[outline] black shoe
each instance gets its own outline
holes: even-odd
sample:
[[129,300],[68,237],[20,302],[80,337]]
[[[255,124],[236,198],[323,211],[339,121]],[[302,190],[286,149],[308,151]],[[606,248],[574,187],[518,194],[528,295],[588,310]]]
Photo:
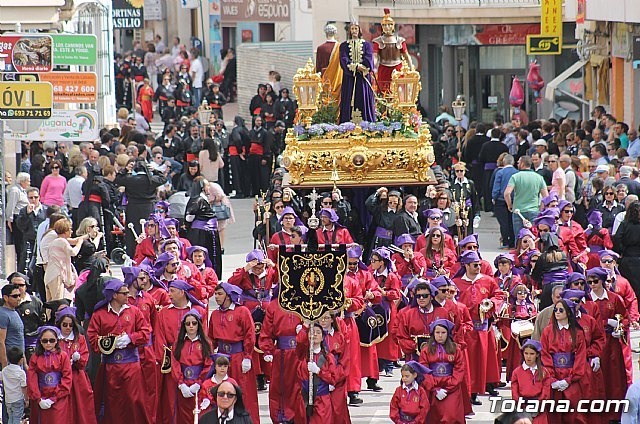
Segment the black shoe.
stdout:
[[506,382],[502,382],[502,381],[498,383],[497,386],[498,388],[502,388],[506,387],[507,383]]
[[257,376],[257,390],[260,391],[265,391],[267,390],[266,381],[265,375],[261,374]]
[[379,381],[375,380],[377,379],[367,378],[367,388],[375,392],[379,392],[383,390],[377,383]]
[[395,368],[399,368],[398,369],[402,367],[398,362],[399,361],[394,361],[393,363],[393,367]]
[[482,403],[478,398],[476,393],[472,394],[471,399],[470,401],[472,405],[474,405],[478,406],[482,405]]
[[359,397],[357,392],[350,392],[348,393],[349,401],[349,405],[359,405],[363,403],[363,400]]
[[499,394],[499,392],[491,385],[492,386],[488,386],[486,390],[489,395],[492,396],[498,396]]

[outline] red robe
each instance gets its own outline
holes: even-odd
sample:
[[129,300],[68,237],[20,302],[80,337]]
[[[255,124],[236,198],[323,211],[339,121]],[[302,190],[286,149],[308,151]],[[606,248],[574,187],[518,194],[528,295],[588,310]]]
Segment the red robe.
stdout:
[[86,339],[83,335],[76,335],[74,341],[66,340],[60,340],[59,344],[62,351],[66,353],[69,359],[77,351],[80,355],[80,359],[72,363],[72,381],[69,405],[69,413],[68,418],[70,423],[83,424],[97,424],[96,417],[93,390],[89,379],[85,369],[89,359],[89,352]]
[[[451,250],[452,252],[456,252],[456,245],[451,235],[445,232],[444,237],[445,249]],[[421,251],[425,249],[427,244],[425,235],[423,233],[417,237],[416,242],[414,249],[416,251]]]
[[147,237],[140,242],[136,247],[136,248],[133,260],[136,265],[139,265],[146,257],[153,263],[156,261],[159,249],[159,240],[155,240],[150,237]]
[[[269,407],[272,422],[280,422],[292,420],[303,422],[306,418],[299,381],[296,374],[296,365],[297,361],[296,350],[296,327],[301,324],[300,318],[294,314],[283,310],[277,301],[269,303],[266,307],[266,312],[259,338],[261,348],[265,355],[273,355],[271,379],[269,390]],[[282,337],[282,346],[278,341]],[[284,337],[289,338],[288,345]]]
[[[544,368],[544,378],[540,381],[537,375],[537,371],[534,372],[530,369],[525,370],[521,364],[513,371],[511,379],[511,387],[512,399],[517,402],[521,397],[530,400],[534,399],[539,400],[545,400],[550,399],[551,395],[550,390],[551,380],[550,373]],[[534,424],[547,424],[548,420],[547,413],[541,413],[533,419]]]
[[[467,343],[469,354],[471,377],[471,389],[472,393],[484,394],[487,383],[496,383],[500,381],[501,368],[498,362],[497,349],[492,328],[488,324],[488,317],[495,312],[495,306],[501,305],[504,300],[504,293],[499,288],[494,278],[479,273],[472,283],[463,276],[453,280],[460,292],[458,300],[468,307],[475,329],[467,334]],[[483,299],[490,299],[494,305],[493,309],[486,314],[484,322],[480,322],[479,307]]]
[[[203,317],[207,316],[206,310],[199,306],[193,306],[189,303],[185,308],[176,308],[173,304],[163,309],[158,313],[155,326],[153,331],[154,337],[153,345],[158,364],[156,372],[160,372],[160,367],[164,357],[165,347],[172,348],[176,341],[181,323],[183,318],[192,308],[197,310]],[[158,388],[158,400],[157,423],[173,423],[173,419],[176,408],[176,393],[177,383],[172,373],[167,373],[160,376]],[[206,332],[206,319],[203,318],[203,323]]]
[[[356,279],[359,282],[363,300],[367,291],[371,291],[374,296],[374,298],[370,300],[365,300],[365,303],[378,304],[382,301],[382,296],[377,282],[369,270],[359,269],[354,273],[348,270],[346,274]],[[371,346],[364,346],[360,345],[360,358],[362,377],[368,377],[376,380],[379,379],[379,369],[376,343]]]
[[[145,382],[145,389],[144,393],[146,396],[145,405],[147,409],[147,413],[153,423],[155,422],[158,398],[158,386],[160,382],[160,374],[156,364],[157,359],[153,344],[153,331],[156,323],[157,311],[154,299],[148,292],[139,292],[137,296],[128,298],[128,304],[134,306],[138,307],[144,317],[147,324],[152,330],[149,342],[146,345],[138,347],[142,372]],[[162,293],[166,293],[162,289],[158,289]]]
[[[347,403],[347,377],[349,376],[350,368],[349,347],[350,341],[348,337],[346,322],[337,316],[336,321],[339,330],[332,329],[324,335],[324,342],[336,360],[336,367],[334,371],[335,377],[335,390],[330,393],[332,409],[332,418],[330,422],[333,424],[351,424],[351,420]],[[303,326],[302,330],[297,334],[296,338],[297,346],[295,350],[309,352],[309,340],[307,328]]]
[[[70,357],[64,351],[43,355],[34,354],[31,358],[27,372],[27,390],[30,401],[31,413],[30,422],[40,424],[49,424],[66,423],[70,422],[70,393],[72,385],[72,370]],[[57,372],[61,374],[60,381],[56,386],[50,387],[41,387],[38,380],[38,376],[52,372]],[[55,402],[50,409],[44,410],[40,409],[38,402],[42,399],[50,399]]]
[[588,257],[588,261],[587,265],[589,269],[600,266],[599,252],[604,249],[608,249],[609,250],[613,248],[613,243],[610,236],[608,229],[601,228],[597,233],[592,233],[586,237],[586,242],[591,251],[589,252]]
[[[427,416],[430,406],[428,396],[425,390],[421,385],[417,385],[417,389],[411,388],[408,392],[401,384],[395,391],[392,397],[390,405],[390,413],[389,417],[394,424],[417,424],[426,423]],[[415,417],[410,421],[400,418],[400,412],[407,416]]]
[[[133,422],[137,424],[152,423],[146,413],[144,392],[145,386],[140,361],[128,363],[101,364],[98,373],[95,385],[95,401],[100,423]],[[89,323],[87,334],[94,352],[99,352],[98,343],[98,337],[126,332],[132,341],[127,349],[143,346],[148,343],[151,330],[140,310],[134,306],[129,306],[118,315],[104,307],[94,312]],[[112,355],[117,355],[121,350],[117,349]]]
[[[543,330],[541,338],[542,347],[542,363],[550,373],[552,382],[564,380],[570,385],[565,391],[551,390],[551,399],[558,400],[569,400],[572,408],[576,408],[578,403],[584,396],[582,381],[587,374],[587,365],[586,358],[587,354],[583,332],[577,329],[574,349],[570,330],[554,328],[553,319],[548,326]],[[551,422],[572,424],[576,423],[587,424],[585,414],[575,412],[573,413],[560,413],[548,414]],[[555,353],[574,353],[574,366],[570,368],[560,368],[554,367],[552,356]]]
[[344,284],[345,298],[351,299],[351,305],[345,310],[344,319],[347,328],[346,333],[349,341],[347,354],[349,358],[350,364],[347,381],[347,392],[359,392],[361,388],[362,371],[361,366],[361,359],[360,340],[358,328],[355,319],[355,314],[362,310],[365,304],[360,286],[358,281],[349,275],[345,275]]
[[154,95],[154,91],[152,87],[144,85],[140,87],[138,94],[138,103],[141,105],[142,113],[145,118],[148,122],[152,122],[153,118],[153,109],[152,100]]
[[448,311],[444,308],[435,306],[431,312],[422,312],[418,306],[413,307],[406,307],[400,310],[397,316],[397,338],[399,346],[405,357],[405,360],[417,360],[418,356],[416,342],[413,336],[430,335],[429,327],[432,322],[438,319],[449,319]]
[[557,232],[565,247],[565,251],[570,262],[587,264],[589,258],[587,253],[585,253],[587,248],[586,237],[583,228],[576,221],[570,221],[569,226],[562,224],[558,226],[558,230]]
[[451,270],[456,262],[457,260],[455,252],[446,247],[444,255],[440,255],[440,253],[435,251],[432,252],[433,258],[428,257],[426,252],[426,248],[423,248],[418,251],[425,257],[427,277],[431,278],[435,278],[436,274],[436,270],[438,270],[442,268],[451,275]]
[[[320,372],[314,375],[314,380],[319,378],[318,391],[313,398],[313,413],[310,418],[306,421],[309,424],[323,424],[332,423],[333,415],[330,392],[322,394],[320,386],[330,385],[335,387],[336,381],[336,368],[337,366],[335,357],[329,352],[325,353],[327,354],[317,353],[313,354],[313,361],[320,366]],[[297,375],[302,387],[306,384],[307,389],[309,386],[309,373],[308,369],[309,353],[309,349],[296,348],[298,359]],[[321,354],[325,357],[325,361],[321,367],[318,363]]]
[[245,306],[236,305],[231,309],[224,310],[218,309],[213,311],[210,317],[208,335],[212,342],[213,348],[225,353],[222,344],[242,343],[242,351],[231,354],[228,376],[235,379],[243,390],[243,400],[246,408],[255,424],[260,424],[255,366],[252,362],[252,368],[246,373],[242,373],[242,359],[251,359],[253,354],[256,341],[255,334],[255,326],[249,310]]
[[213,268],[203,266],[201,269],[196,267],[202,276],[203,282],[203,287],[206,293],[205,299],[210,299],[213,295],[218,284],[219,280],[217,274]]
[[[203,341],[199,339],[193,341],[186,337],[181,352],[181,356],[179,362],[174,355],[176,345],[174,343],[171,359],[172,365],[171,370],[171,374],[174,380],[177,384],[174,388],[176,410],[175,408],[172,422],[176,424],[191,424],[194,418],[193,411],[195,407],[195,398],[184,398],[177,386],[184,383],[188,386],[196,383],[202,386],[207,374],[212,366],[212,361],[209,355],[203,358]],[[189,378],[184,375],[181,366],[201,366],[202,368],[199,375],[195,375]],[[198,406],[202,400],[198,399]],[[209,341],[204,341],[205,344]]]
[[[279,231],[271,236],[269,243],[277,246],[282,245],[287,245],[292,244],[291,239],[291,235],[284,231]],[[272,260],[276,264],[278,264],[279,249],[278,248],[274,249],[268,249],[267,254],[268,258]]]
[[145,292],[150,295],[153,300],[155,305],[156,305],[156,309],[160,309],[161,307],[165,307],[171,304],[170,299],[166,290],[160,287],[156,286],[151,286],[151,288]]
[[[602,354],[605,344],[605,338],[604,327],[602,321],[598,321],[590,315],[581,312],[577,317],[577,321],[582,328],[585,339],[585,343],[587,352],[587,376],[581,382],[584,398],[592,400],[601,399],[605,399],[605,379],[603,374],[602,367],[595,373],[591,365],[591,360],[595,357],[600,358],[601,364],[603,360]],[[608,424],[607,414],[597,413],[590,413],[590,420],[595,424],[597,423]]]
[[[426,348],[421,351],[419,362],[433,370],[437,367],[436,363],[447,363],[453,365],[453,373],[449,376],[441,376],[427,375],[423,383],[423,386],[427,392],[430,402],[430,409],[427,423],[465,424],[465,420],[464,409],[459,407],[463,404],[463,393],[462,382],[465,374],[464,363],[462,352],[458,349],[452,354],[448,354],[442,349],[438,349],[433,353],[429,353],[429,349]],[[447,390],[447,396],[442,400],[438,400],[435,395],[437,390],[441,388]]]
[[[638,322],[640,315],[638,309],[638,303],[636,295],[628,280],[620,275],[615,274],[615,293],[621,297],[625,307],[628,312],[630,322]],[[622,345],[625,364],[625,368],[627,372],[627,384],[631,385],[633,381],[633,373],[632,354],[630,345],[628,343]]]
[[[605,390],[606,399],[625,399],[626,393],[628,387],[627,380],[627,372],[624,359],[622,338],[614,338],[612,335],[613,328],[607,325],[607,319],[617,319],[616,315],[621,317],[626,339],[629,340],[628,328],[629,324],[628,313],[620,296],[610,291],[606,290],[607,299],[600,299],[593,301],[598,307],[600,314],[600,318],[605,330],[605,343],[601,358],[601,362],[602,372],[606,379]],[[609,416],[609,420],[620,420],[620,413],[610,412]],[[630,373],[634,372],[631,368]]]
[[[481,259],[481,266],[480,270],[481,274],[483,274],[487,276],[491,276],[495,273],[494,272],[492,265],[487,261],[483,259]],[[452,266],[451,271],[451,277],[453,277],[461,268],[461,262],[457,262]]]
[[[193,263],[186,260],[181,260],[174,279],[176,279],[185,281],[195,288],[191,292],[195,298],[206,304],[209,298],[208,293],[208,288],[200,272]],[[172,280],[167,280],[163,273],[158,279],[168,287]]]
[[347,228],[340,226],[334,225],[333,230],[326,230],[321,227],[316,229],[316,232],[319,245],[330,244],[353,244],[353,239]]
[[379,287],[384,288],[385,292],[383,299],[389,303],[390,309],[390,317],[388,325],[388,329],[389,335],[376,345],[377,357],[389,361],[398,361],[400,353],[398,343],[396,337],[392,336],[393,330],[397,324],[397,304],[401,298],[401,281],[397,273],[389,271],[386,276],[373,273],[373,277],[377,282]]
[[465,370],[462,386],[463,403],[465,415],[468,415],[473,413],[471,402],[471,380],[469,354],[466,342],[468,333],[473,331],[473,323],[468,308],[463,303],[455,301],[456,310],[458,317],[457,319],[461,326],[454,328],[454,340],[458,345],[458,349],[462,351]]
[[418,251],[414,251],[414,257],[410,260],[405,259],[403,255],[399,253],[394,253],[391,260],[394,262],[397,270],[397,274],[404,280],[408,276],[409,278],[414,275],[423,277],[426,275],[427,265],[424,255]]

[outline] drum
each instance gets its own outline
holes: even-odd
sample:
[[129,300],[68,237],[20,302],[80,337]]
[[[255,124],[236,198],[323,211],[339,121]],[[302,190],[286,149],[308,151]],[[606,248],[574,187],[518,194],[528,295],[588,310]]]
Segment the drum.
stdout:
[[534,329],[534,325],[531,321],[527,320],[519,320],[511,322],[511,330],[513,335],[521,338],[525,338],[530,337],[533,333]]
[[380,342],[386,338],[388,334],[388,326],[390,318],[390,304],[386,301],[382,301],[380,304],[370,305],[366,307],[360,315],[355,318],[359,333],[361,346],[369,347]]

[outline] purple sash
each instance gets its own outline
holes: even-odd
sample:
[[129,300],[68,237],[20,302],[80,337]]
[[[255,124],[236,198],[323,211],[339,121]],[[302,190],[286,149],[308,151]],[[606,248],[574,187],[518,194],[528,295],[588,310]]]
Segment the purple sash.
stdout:
[[279,336],[277,339],[277,347],[282,350],[288,350],[295,349],[297,345],[296,338],[296,336]]
[[495,170],[497,167],[497,163],[485,163],[484,165],[484,169],[485,171],[490,170]]
[[61,379],[61,372],[54,371],[46,373],[38,373],[38,383],[40,388],[56,387],[60,383]]
[[595,253],[599,252],[605,249],[603,248],[605,247],[598,245],[589,245],[590,252]]
[[554,368],[564,369],[573,367],[575,358],[575,354],[570,352],[562,352],[558,353],[553,353],[552,356],[553,364]]
[[269,290],[264,289],[259,291],[263,292],[262,293],[262,297],[258,298],[258,292],[255,290],[244,290],[240,296],[240,300],[246,302],[246,301],[255,302],[261,302],[259,301],[269,302],[272,300],[272,296]]
[[108,355],[102,355],[102,359],[103,363],[108,364],[122,364],[139,362],[139,355],[137,347],[131,347],[123,349],[116,349],[112,354]]
[[432,376],[437,377],[448,377],[452,375],[453,371],[453,364],[446,362],[436,362],[429,365],[432,371]]
[[36,336],[31,336],[25,335],[24,339],[25,341],[25,348],[33,348],[37,346],[38,337]]
[[355,317],[355,313],[353,312],[345,312],[344,314],[344,318],[353,318]]
[[[318,378],[318,383],[316,396],[321,396],[328,395],[330,392],[328,383]],[[302,383],[302,387],[303,393],[308,393],[309,389],[309,381],[307,380],[303,380]]]
[[488,331],[488,320],[482,321],[477,320],[473,320],[473,326],[475,331]]
[[220,352],[222,353],[229,354],[229,355],[243,352],[243,343],[242,341],[238,342],[218,341],[218,347]]
[[212,218],[206,221],[202,220],[194,220],[191,225],[191,228],[196,229],[204,230],[213,232],[213,231],[217,230],[217,220],[216,218]]
[[567,281],[568,273],[565,269],[561,271],[556,271],[548,272],[544,274],[542,283],[545,285],[549,284],[553,282],[559,282],[563,283]]
[[389,240],[393,240],[393,233],[392,231],[382,227],[377,227],[375,233],[375,237],[382,239]]
[[415,421],[416,417],[415,415],[411,415],[407,414],[400,410],[399,413],[399,417],[401,421],[408,423],[412,423]]
[[201,373],[203,369],[203,365],[198,365],[188,366],[181,364],[181,371],[185,379],[190,380],[194,380],[198,378]]

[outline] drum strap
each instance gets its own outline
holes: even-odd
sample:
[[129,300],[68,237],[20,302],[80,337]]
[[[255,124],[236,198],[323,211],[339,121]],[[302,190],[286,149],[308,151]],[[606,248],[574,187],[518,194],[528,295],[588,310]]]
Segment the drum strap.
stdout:
[[419,312],[419,314],[424,326],[424,334],[429,334],[429,325],[428,320],[427,313],[425,313]]

